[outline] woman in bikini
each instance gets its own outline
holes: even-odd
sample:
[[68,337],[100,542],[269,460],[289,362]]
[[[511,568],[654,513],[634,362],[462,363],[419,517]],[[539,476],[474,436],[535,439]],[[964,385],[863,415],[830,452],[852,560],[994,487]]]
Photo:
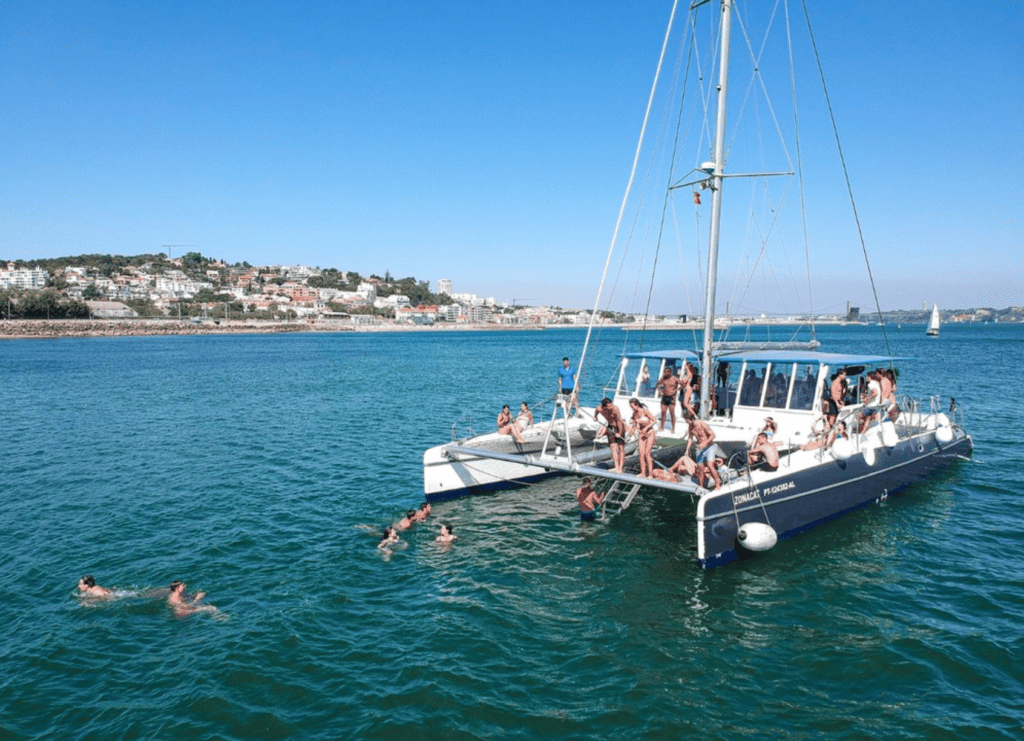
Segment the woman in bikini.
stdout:
[[653,459],[651,455],[656,435],[656,420],[647,408],[636,398],[632,398],[629,403],[633,410],[632,423],[629,432],[638,432],[638,452],[640,464],[640,477],[651,477],[654,468]]

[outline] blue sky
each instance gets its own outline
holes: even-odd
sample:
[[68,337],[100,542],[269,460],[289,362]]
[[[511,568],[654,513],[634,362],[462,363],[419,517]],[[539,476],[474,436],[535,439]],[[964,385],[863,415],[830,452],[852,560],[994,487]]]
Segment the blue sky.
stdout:
[[[456,290],[508,300],[591,307],[624,189],[670,4],[653,0],[413,2],[66,2],[2,0],[0,9],[0,257],[29,259],[91,252],[125,254],[162,251],[164,244],[189,244],[207,256],[256,264],[299,263],[429,280],[452,278]],[[924,299],[948,307],[1024,305],[1024,83],[1024,3],[992,0],[966,3],[908,0],[904,2],[813,3],[811,11],[883,309],[920,307]],[[859,258],[859,245],[816,264],[824,268],[812,281],[816,309],[869,303],[870,293],[833,264]],[[696,312],[699,289],[657,294],[654,310]]]

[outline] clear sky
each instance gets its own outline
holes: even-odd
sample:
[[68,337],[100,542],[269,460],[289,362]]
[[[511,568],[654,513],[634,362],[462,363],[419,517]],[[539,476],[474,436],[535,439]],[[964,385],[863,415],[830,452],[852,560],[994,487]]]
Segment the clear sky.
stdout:
[[[0,258],[27,259],[85,253],[139,254],[175,244],[230,262],[304,264],[435,281],[451,277],[455,289],[505,301],[591,307],[628,173],[671,2],[656,0],[451,0],[151,2],[0,0]],[[883,308],[919,308],[924,299],[945,307],[1024,305],[1024,3],[1006,0],[809,2]],[[820,310],[871,298],[828,269],[813,284]],[[666,312],[694,311],[697,296],[681,307],[663,296],[653,308]]]

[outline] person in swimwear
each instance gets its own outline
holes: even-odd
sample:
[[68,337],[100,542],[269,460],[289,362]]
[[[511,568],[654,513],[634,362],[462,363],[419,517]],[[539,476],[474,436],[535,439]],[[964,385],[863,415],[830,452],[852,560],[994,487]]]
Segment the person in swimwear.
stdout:
[[497,426],[499,434],[507,434],[513,436],[516,441],[520,443],[525,442],[518,427],[514,422],[510,412],[509,406],[505,404],[497,418]]
[[458,536],[454,535],[452,525],[449,523],[443,523],[440,527],[440,534],[435,538],[435,542],[446,543],[451,543],[458,539]]
[[583,478],[581,487],[576,490],[576,495],[580,510],[581,520],[588,521],[593,521],[596,517],[596,507],[604,502],[605,495],[600,495],[593,489],[589,478]]
[[766,434],[762,432],[757,435],[754,446],[748,451],[748,460],[752,468],[760,463],[764,470],[773,471],[778,470],[779,464],[779,455],[774,443],[770,442]]
[[606,424],[597,435],[606,434],[608,441],[615,471],[620,472],[624,471],[626,425],[618,409],[612,402],[610,398],[605,397],[595,411],[595,421],[600,414],[604,419]]
[[77,586],[79,591],[79,596],[92,599],[107,599],[111,597],[112,591],[97,585],[92,575],[85,575],[80,578]]
[[656,466],[652,472],[652,478],[675,483],[679,482],[677,476],[668,469],[666,469]]
[[170,585],[170,592],[167,598],[167,603],[175,613],[175,615],[180,617],[198,612],[217,612],[217,608],[211,605],[198,605],[199,601],[205,596],[205,592],[197,592],[189,600],[185,594],[185,589],[186,585],[180,580],[175,580]]
[[656,386],[656,391],[660,391],[661,395],[661,411],[660,426],[662,430],[665,430],[666,412],[670,413],[671,423],[671,430],[674,434],[676,419],[675,410],[676,394],[680,386],[680,379],[673,374],[673,370],[671,366],[666,366],[663,375],[659,380]]
[[721,488],[721,481],[717,469],[725,461],[725,455],[715,442],[715,433],[708,425],[687,411],[685,415],[688,426],[688,439],[685,455],[689,455],[691,446],[695,446],[696,452],[693,459],[697,465],[696,477],[703,486],[708,474],[714,479],[715,489]]
[[649,477],[654,467],[652,455],[652,451],[656,436],[656,419],[637,398],[631,398],[629,404],[633,410],[632,423],[628,433],[636,432],[638,436],[638,453],[641,470],[639,476],[644,477]]
[[411,509],[406,512],[404,517],[395,525],[395,529],[399,531],[408,530],[417,520],[417,510]]
[[521,404],[520,410],[516,417],[515,422],[516,426],[522,431],[532,427],[534,423],[534,419],[528,404],[524,400]]
[[430,502],[423,502],[412,519],[417,522],[421,522],[425,521],[431,512],[432,508]]
[[689,455],[683,454],[668,470],[677,475],[695,476],[697,472],[697,464]]

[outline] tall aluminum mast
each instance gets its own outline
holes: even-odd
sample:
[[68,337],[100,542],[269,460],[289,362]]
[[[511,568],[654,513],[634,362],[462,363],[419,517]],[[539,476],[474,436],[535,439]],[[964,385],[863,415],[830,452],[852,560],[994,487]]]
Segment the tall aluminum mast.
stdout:
[[732,0],[721,0],[722,23],[721,30],[720,69],[717,102],[717,115],[713,169],[710,173],[713,192],[711,222],[709,244],[707,282],[703,344],[702,377],[700,400],[700,416],[705,419],[710,416],[711,385],[715,377],[712,365],[712,355],[718,252],[720,232],[721,206],[724,165],[726,125],[726,107],[730,43]]

